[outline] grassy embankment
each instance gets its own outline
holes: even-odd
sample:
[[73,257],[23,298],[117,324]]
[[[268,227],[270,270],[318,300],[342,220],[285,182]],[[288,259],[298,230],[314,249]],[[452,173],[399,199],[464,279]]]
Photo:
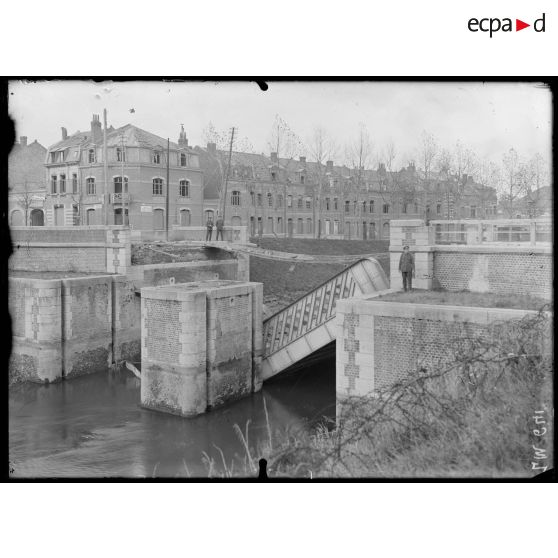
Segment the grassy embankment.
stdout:
[[[552,347],[552,316],[542,313],[522,320],[493,324],[491,340],[469,337],[455,324],[452,362],[433,370],[410,370],[408,377],[377,395],[374,399],[358,398],[347,400],[338,418],[337,429],[325,424],[314,433],[277,431],[268,422],[268,442],[258,448],[251,448],[245,443],[246,461],[245,476],[257,476],[258,458],[265,457],[270,476],[313,477],[531,477],[553,466],[552,395],[553,360]],[[241,429],[235,424],[236,435],[244,439]],[[546,422],[536,424],[535,416]]]

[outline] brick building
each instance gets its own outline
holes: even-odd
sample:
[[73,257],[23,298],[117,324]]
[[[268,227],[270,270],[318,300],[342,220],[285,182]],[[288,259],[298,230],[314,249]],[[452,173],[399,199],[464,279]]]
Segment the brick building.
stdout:
[[[45,165],[48,185],[45,205],[46,223],[51,226],[92,225],[116,225],[129,223],[132,229],[160,231],[166,228],[166,198],[167,140],[130,124],[116,129],[109,127],[106,133],[106,149],[104,143],[104,135],[99,116],[94,114],[90,130],[69,135],[63,127],[61,141],[49,147]],[[177,143],[170,141],[169,156],[169,230],[174,224],[191,225],[200,225],[202,221],[203,203],[202,190],[203,178],[196,153],[189,146],[183,126]],[[105,183],[105,151],[107,171]]]
[[[337,166],[330,160],[324,164],[308,161],[303,157],[296,159],[279,158],[275,152],[269,155],[233,152],[227,185],[225,219],[227,225],[247,225],[251,235],[273,235],[318,238],[373,239],[389,239],[389,220],[418,218],[437,219],[495,217],[496,195],[494,190],[476,183],[464,174],[460,179],[443,173],[427,178],[411,164],[399,171],[389,173],[381,163],[377,169],[351,169],[346,166]],[[221,200],[219,205],[222,212],[223,206],[225,177],[228,165],[228,152],[216,149],[215,143],[209,143],[206,148],[195,147],[204,174],[205,198]]]
[[8,162],[8,205],[10,224],[15,226],[34,225],[44,225],[44,214],[43,209],[46,191],[46,185],[44,173],[44,163],[47,151],[37,140],[28,145],[26,136],[21,136],[19,143],[15,143],[9,155]]

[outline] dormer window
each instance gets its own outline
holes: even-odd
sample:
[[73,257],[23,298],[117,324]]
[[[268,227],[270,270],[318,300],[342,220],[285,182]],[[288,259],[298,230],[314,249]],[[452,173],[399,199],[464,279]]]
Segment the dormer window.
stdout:
[[95,151],[95,149],[89,149],[88,152],[88,161],[90,164],[96,162]]
[[187,166],[187,156],[185,153],[181,153],[180,156],[180,166],[185,167]]
[[122,147],[117,147],[116,149],[117,161],[120,162],[124,162],[126,161],[125,154],[125,149]]
[[161,164],[161,153],[157,151],[154,151],[152,155],[152,162],[155,164]]

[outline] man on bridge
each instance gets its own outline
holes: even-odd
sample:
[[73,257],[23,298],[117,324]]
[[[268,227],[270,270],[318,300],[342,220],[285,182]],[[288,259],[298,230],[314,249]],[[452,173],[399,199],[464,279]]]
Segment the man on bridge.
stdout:
[[216,240],[218,241],[220,236],[222,241],[223,240],[224,240],[223,236],[224,222],[222,217],[218,212],[217,216],[216,227]]
[[213,221],[211,217],[209,215],[206,224],[207,231],[206,236],[206,241],[211,241],[212,237],[213,225]]
[[404,291],[412,291],[412,279],[414,275],[415,271],[415,267],[414,258],[413,254],[409,252],[409,246],[403,246],[403,252],[401,255],[399,263],[399,270],[402,275],[403,285]]

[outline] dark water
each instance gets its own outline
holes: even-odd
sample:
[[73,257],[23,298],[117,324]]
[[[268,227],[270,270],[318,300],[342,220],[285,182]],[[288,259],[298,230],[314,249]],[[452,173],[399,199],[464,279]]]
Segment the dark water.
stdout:
[[[267,440],[264,398],[274,434],[285,429],[312,429],[326,416],[333,419],[335,411],[335,360],[330,358],[297,371],[283,375],[265,384],[261,392],[198,417],[187,419],[146,410],[140,407],[140,382],[131,372],[124,370],[113,372],[106,371],[51,385],[24,384],[11,389],[9,403],[9,425],[10,459],[14,477],[206,477],[208,470],[203,458],[204,451],[214,460],[219,472],[223,473],[222,458],[216,446],[223,451],[228,468],[234,463],[234,472],[244,471],[245,454],[242,443],[232,428],[236,422],[244,433],[249,419],[249,446],[256,448],[259,441]],[[253,457],[260,458],[255,451]]]

